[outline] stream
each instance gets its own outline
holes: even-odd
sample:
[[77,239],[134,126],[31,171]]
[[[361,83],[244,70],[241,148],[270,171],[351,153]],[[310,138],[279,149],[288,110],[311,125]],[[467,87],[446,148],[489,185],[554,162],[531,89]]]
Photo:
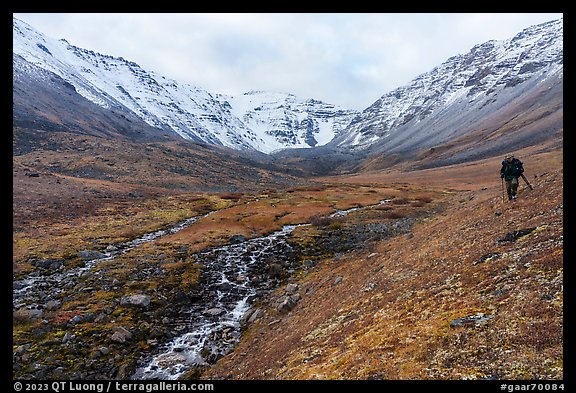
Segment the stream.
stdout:
[[[60,270],[47,274],[37,271],[22,279],[13,282],[13,308],[16,309],[25,304],[33,306],[41,303],[48,290],[51,297],[55,297],[65,289],[64,283],[73,283],[75,277],[80,277],[91,269],[100,262],[113,259],[145,243],[150,242],[163,236],[177,232],[191,225],[198,220],[213,213],[211,212],[206,215],[191,217],[184,220],[170,227],[149,233],[127,242],[108,247],[103,253],[98,252],[96,258],[86,260],[83,266]],[[97,276],[101,272],[95,272]]]
[[[285,225],[281,230],[264,237],[250,239],[202,252],[198,256],[198,261],[204,265],[205,279],[203,286],[212,292],[214,298],[190,308],[187,332],[163,347],[159,354],[138,367],[132,379],[155,379],[172,380],[177,379],[192,367],[209,365],[232,350],[241,338],[241,318],[249,309],[253,301],[267,291],[275,288],[280,283],[266,276],[266,269],[272,263],[280,261],[289,269],[296,259],[291,246],[287,242],[289,235],[295,228],[311,224]],[[381,200],[379,204],[336,211],[329,217],[340,217],[352,212],[387,203],[391,200]]]
[[294,257],[291,246],[287,242],[288,236],[298,225],[286,225],[281,230],[264,237],[251,239],[201,252],[198,256],[198,261],[204,265],[204,292],[211,294],[211,298],[205,299],[199,304],[193,304],[188,313],[188,328],[186,333],[174,339],[160,351],[160,353],[137,369],[132,379],[153,379],[174,380],[192,367],[208,365],[227,353],[237,344],[241,335],[240,321],[252,302],[266,291],[274,288],[279,282],[266,276],[268,264],[281,260],[288,266],[290,257]]
[[[130,380],[176,380],[192,368],[211,364],[232,350],[241,338],[242,319],[256,299],[275,289],[280,283],[280,274],[271,273],[272,268],[290,274],[296,270],[297,255],[287,241],[294,228],[311,224],[285,225],[281,230],[265,236],[251,239],[237,237],[228,245],[207,249],[195,254],[196,262],[204,265],[201,280],[202,295],[188,306],[170,323],[178,327],[172,339],[138,361],[136,369]],[[13,309],[26,308],[33,311],[35,307],[41,309],[47,298],[58,298],[60,294],[74,287],[79,278],[86,274],[100,275],[101,271],[91,271],[99,262],[111,260],[143,244],[179,231],[214,212],[189,218],[168,228],[149,233],[131,241],[110,246],[102,253],[96,252],[96,257],[86,260],[84,266],[65,269],[61,266],[43,273],[39,270],[22,279],[13,282]],[[331,217],[344,216],[351,212],[375,206],[371,205],[336,211]],[[388,199],[378,204],[389,203]]]

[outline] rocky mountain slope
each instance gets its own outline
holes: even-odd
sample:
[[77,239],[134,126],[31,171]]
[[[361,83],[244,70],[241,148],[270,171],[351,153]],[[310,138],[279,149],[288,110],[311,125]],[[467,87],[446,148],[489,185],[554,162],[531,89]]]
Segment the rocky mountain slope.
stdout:
[[490,41],[475,46],[467,54],[454,56],[432,70],[417,77],[409,84],[387,93],[356,117],[341,135],[328,145],[332,147],[366,151],[391,157],[410,155],[414,157],[416,152],[436,153],[443,150],[451,150],[456,144],[461,151],[453,151],[451,157],[443,157],[443,164],[485,157],[490,154],[500,154],[507,149],[520,148],[556,137],[562,132],[563,100],[563,19],[526,28],[511,39],[500,41]]
[[239,96],[225,98],[230,104],[231,112],[252,130],[259,135],[260,141],[256,146],[257,150],[268,153],[288,148],[307,148],[325,145],[332,140],[343,130],[357,112],[353,110],[347,110],[313,99],[303,101],[292,94],[252,91]]
[[[379,162],[380,167],[402,160],[427,155],[431,165],[442,165],[499,154],[513,147],[518,148],[556,138],[562,132],[563,100],[563,19],[527,28],[509,40],[491,41],[474,46],[467,54],[454,56],[432,70],[417,77],[409,84],[387,93],[361,113],[336,107],[313,99],[302,100],[288,93],[250,92],[234,97],[212,94],[198,87],[179,83],[143,69],[133,62],[97,53],[71,45],[64,40],[52,40],[19,20],[14,19],[14,67],[20,87],[15,90],[15,116],[21,124],[54,122],[60,115],[33,111],[26,107],[25,98],[47,90],[28,82],[25,77],[48,72],[61,79],[71,94],[76,93],[102,108],[112,111],[112,115],[140,119],[161,134],[175,134],[194,141],[268,153],[288,148],[328,147],[321,153],[345,150],[354,154],[354,161],[367,156],[387,156]],[[295,156],[309,160],[315,153],[295,151]],[[349,170],[355,164],[346,162]]]
[[[131,118],[135,117],[155,128],[179,135],[184,139],[229,147],[236,149],[269,152],[275,149],[290,147],[308,147],[327,143],[357,112],[343,109],[315,100],[301,100],[289,94],[257,94],[251,93],[235,98],[210,93],[199,87],[181,83],[144,69],[134,62],[98,53],[71,45],[65,39],[58,40],[47,37],[22,21],[13,18],[14,79],[29,76],[36,79],[34,73],[42,74],[54,79],[61,79],[70,91],[108,111],[103,111],[103,118],[109,110]],[[22,81],[20,85],[22,97],[38,96],[45,91],[45,87]],[[60,122],[48,114],[21,110],[17,104],[14,109],[20,115],[36,115],[44,122]],[[29,123],[36,119],[23,117],[22,122]],[[67,102],[71,109],[74,102]]]

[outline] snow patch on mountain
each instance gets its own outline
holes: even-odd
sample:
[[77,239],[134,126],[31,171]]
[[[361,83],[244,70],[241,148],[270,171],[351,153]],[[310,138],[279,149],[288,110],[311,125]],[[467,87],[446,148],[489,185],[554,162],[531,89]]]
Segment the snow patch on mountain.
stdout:
[[456,135],[459,129],[447,130],[448,120],[457,118],[458,114],[478,112],[483,108],[500,100],[500,104],[506,104],[502,97],[512,98],[510,91],[516,89],[518,95],[523,91],[522,85],[530,81],[541,82],[563,73],[563,18],[527,28],[511,39],[499,41],[492,40],[475,46],[466,54],[453,56],[437,67],[420,75],[407,85],[398,88],[384,95],[357,117],[331,144],[343,148],[365,150],[380,142],[390,151],[411,145],[418,141],[431,145],[443,142]]
[[301,100],[290,94],[251,92],[234,98],[210,93],[199,87],[181,83],[141,68],[138,64],[119,57],[105,55],[71,45],[64,39],[58,40],[47,37],[20,20],[13,18],[13,52],[32,64],[56,74],[73,86],[78,94],[102,107],[126,110],[132,112],[149,124],[160,129],[171,129],[184,138],[244,150],[256,150],[267,153],[283,148],[310,147],[325,144],[332,140],[357,112],[343,109],[315,100]]
[[333,105],[312,99],[302,100],[290,93],[275,93],[260,91],[251,91],[239,96],[225,98],[231,105],[231,112],[259,136],[261,143],[254,147],[259,150],[268,153],[288,147],[295,148],[307,148],[325,145],[333,139],[350,121],[359,112],[341,109]]

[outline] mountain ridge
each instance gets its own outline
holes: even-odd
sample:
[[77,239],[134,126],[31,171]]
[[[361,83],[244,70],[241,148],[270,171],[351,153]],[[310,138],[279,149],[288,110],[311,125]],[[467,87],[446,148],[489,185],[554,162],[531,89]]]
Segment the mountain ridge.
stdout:
[[[301,100],[290,94],[278,93],[260,94],[261,101],[245,113],[234,111],[225,95],[213,94],[199,87],[181,83],[144,69],[134,62],[70,45],[66,40],[55,40],[45,36],[20,20],[13,18],[14,52],[26,61],[56,74],[72,86],[78,94],[104,108],[122,109],[139,117],[151,126],[164,130],[170,130],[185,139],[224,146],[242,150],[270,151],[291,146],[308,147],[328,142],[347,119],[357,112],[346,110],[313,99]],[[261,116],[265,119],[270,119],[269,123],[261,120],[254,109],[272,103],[269,111]],[[250,124],[257,125],[253,130],[239,118],[253,119]],[[20,63],[15,63],[14,68],[21,67]],[[243,100],[241,95],[235,101]],[[327,138],[326,133],[333,134]]]
[[[432,70],[420,75],[410,83],[384,95],[354,119],[347,129],[327,146],[390,155],[403,155],[414,156],[419,152],[449,144],[458,139],[486,129],[476,140],[487,154],[500,154],[504,151],[498,145],[486,150],[486,139],[498,140],[499,144],[503,138],[489,138],[491,133],[534,108],[534,103],[524,103],[525,97],[538,96],[542,107],[547,107],[547,113],[539,119],[555,117],[554,122],[543,129],[524,130],[538,143],[562,131],[563,57],[563,21],[560,19],[527,28],[510,39],[499,41],[494,40],[474,46],[467,54],[454,56]],[[541,83],[554,92],[554,96],[542,94]],[[508,150],[522,138],[517,137],[505,143]],[[470,157],[461,156],[460,162]],[[516,148],[527,147],[522,143]]]
[[[368,167],[383,168],[405,161],[426,158],[425,167],[449,164],[499,154],[534,143],[544,143],[552,139],[561,140],[563,108],[563,19],[528,27],[510,39],[477,44],[466,54],[453,56],[437,67],[416,77],[412,82],[385,94],[362,112],[343,109],[314,99],[302,100],[289,93],[251,91],[235,97],[210,93],[198,87],[184,84],[144,70],[135,63],[70,45],[65,39],[52,40],[14,17],[14,69],[40,67],[61,76],[64,84],[83,97],[123,118],[130,117],[133,128],[142,127],[147,138],[183,138],[196,142],[227,146],[233,149],[265,153],[282,163],[296,163],[312,174],[349,172]],[[31,86],[16,99],[15,116],[19,124],[30,124],[29,119],[19,119],[20,115],[34,111],[19,111],[20,105],[26,106],[25,97],[32,95],[37,87]],[[137,136],[124,123],[123,127],[133,138]],[[47,113],[41,113],[42,121],[49,122]],[[501,131],[511,128],[515,130],[512,134]],[[72,116],[73,110],[65,110],[66,116]],[[540,114],[531,116],[537,106]],[[522,118],[517,125],[509,126]]]

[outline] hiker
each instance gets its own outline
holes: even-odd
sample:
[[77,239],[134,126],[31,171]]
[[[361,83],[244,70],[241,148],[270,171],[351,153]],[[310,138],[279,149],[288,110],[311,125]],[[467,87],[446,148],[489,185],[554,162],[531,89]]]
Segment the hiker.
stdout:
[[502,162],[502,167],[500,171],[501,178],[505,181],[508,198],[508,200],[515,200],[517,197],[517,191],[519,183],[518,178],[522,175],[524,171],[523,164],[519,159],[515,158],[513,154],[508,154]]

